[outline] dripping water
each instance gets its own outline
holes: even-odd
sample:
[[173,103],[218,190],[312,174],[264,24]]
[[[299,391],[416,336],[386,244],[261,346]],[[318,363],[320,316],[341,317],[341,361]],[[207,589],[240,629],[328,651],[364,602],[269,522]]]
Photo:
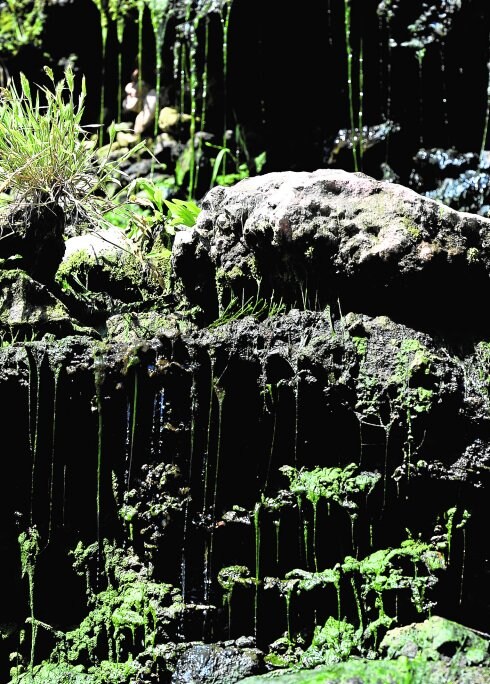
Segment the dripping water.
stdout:
[[[189,463],[187,479],[189,487],[191,486],[195,444],[196,413],[197,409],[197,393],[196,378],[194,369],[192,373],[191,400],[191,423],[189,453]],[[181,591],[183,600],[186,601],[187,582],[186,549],[188,525],[189,507],[189,500],[186,500],[184,507],[184,516],[183,535],[181,553]],[[183,616],[182,614],[181,627],[182,632]]]
[[330,48],[331,48],[333,44],[332,18],[332,15],[331,0],[327,0],[327,21],[328,43]]
[[254,510],[254,525],[255,547],[255,583],[254,606],[254,634],[255,640],[257,643],[258,610],[258,595],[260,575],[260,544],[261,540],[260,533],[260,515],[261,503],[256,503]]
[[125,26],[124,19],[118,18],[116,22],[116,33],[118,44],[118,55],[117,70],[118,74],[117,103],[117,117],[119,122],[122,117],[122,50]]
[[314,562],[315,572],[318,572],[318,568],[317,545],[317,513],[318,503],[316,500],[313,504],[313,550]]
[[213,497],[212,512],[213,520],[215,515],[218,489],[218,482],[220,463],[221,440],[222,424],[222,414],[225,395],[225,390],[217,385],[216,384],[215,389],[218,401],[218,429],[216,453],[216,460],[215,473]]
[[54,469],[55,459],[56,437],[57,404],[57,402],[59,379],[61,368],[57,367],[54,371],[53,407],[52,435],[51,446],[51,461],[50,468],[49,491],[49,511],[48,534],[46,545],[46,547],[49,543],[51,536],[53,520],[53,506],[54,484]]
[[279,516],[278,519],[274,520],[273,523],[275,527],[275,533],[276,561],[276,566],[279,567],[280,559],[280,525],[281,521]]
[[482,164],[484,160],[484,154],[487,142],[489,124],[490,114],[490,55],[487,64],[488,76],[486,97],[487,95],[484,123],[482,140],[480,154],[480,164]]
[[462,560],[461,569],[460,583],[459,600],[459,605],[462,606],[463,600],[464,576],[465,571],[466,549],[466,529],[464,526],[462,530],[463,538]]
[[105,116],[105,67],[107,47],[108,27],[108,16],[102,0],[93,0],[99,12],[102,48],[101,61],[101,85],[100,100],[99,123],[99,145],[101,145],[103,140],[103,125]]
[[[35,476],[37,461],[39,426],[40,396],[41,366],[43,359],[43,355],[39,356],[33,351],[26,349],[26,353],[28,361],[28,372],[29,376],[28,381],[28,428],[29,446],[31,454],[31,482],[30,505],[30,525],[33,526],[34,500]],[[32,388],[35,384],[35,389]]]
[[189,143],[190,147],[189,170],[188,199],[193,199],[195,188],[196,164],[196,152],[195,143],[197,110],[197,70],[196,59],[198,44],[197,32],[200,18],[196,18],[189,26],[190,28],[189,55],[189,82],[190,104],[190,134]]
[[163,453],[164,433],[165,421],[165,391],[163,387],[159,392],[158,403],[158,454],[161,456]]
[[201,132],[205,130],[206,125],[207,105],[208,83],[208,66],[209,44],[209,17],[206,15],[205,22],[204,53],[204,59],[202,79],[202,91],[201,114],[200,116],[201,122],[200,128]]
[[444,136],[445,146],[448,142],[449,122],[448,112],[447,97],[446,67],[446,63],[444,51],[444,44],[440,44],[441,80],[442,96],[443,118]]
[[[204,54],[204,63],[202,68],[201,89],[202,87],[200,124],[200,133],[204,132],[206,124],[207,104],[208,78],[208,66],[209,44],[209,18],[206,14],[205,21]],[[198,182],[200,166],[199,163],[195,163],[195,176],[193,184],[194,189],[198,187]],[[199,156],[198,161],[199,162],[202,153],[203,137],[199,136],[197,152]]]
[[359,103],[358,118],[359,140],[359,145],[360,167],[362,171],[363,147],[363,116],[364,94],[364,68],[363,45],[362,38],[360,43],[359,62]]
[[138,76],[138,92],[141,93],[142,91],[142,68],[143,46],[143,24],[145,4],[145,0],[137,0],[136,7],[137,5],[138,17],[137,21],[138,27],[138,52],[137,56]]
[[133,395],[131,415],[130,444],[129,442],[129,460],[126,483],[126,490],[129,490],[131,475],[133,459],[135,440],[137,421],[138,388],[138,373],[135,367],[134,376]]
[[[150,6],[150,15],[154,38],[156,54],[156,85],[157,103],[160,97],[161,81],[163,65],[163,58],[162,58],[166,32],[167,28],[169,14],[168,13],[168,3],[164,3],[163,7],[160,7],[158,3],[152,3]],[[158,107],[154,122],[154,136],[156,137],[158,132]]]
[[[228,94],[227,90],[228,72],[228,45],[229,23],[233,0],[225,0],[220,13],[220,19],[222,27],[222,38],[223,36],[222,49],[223,79],[223,143],[222,141],[223,148],[227,148],[227,106]],[[222,164],[222,173],[226,175],[226,155],[223,155]]]
[[[354,135],[355,127],[353,94],[352,73],[352,66],[353,56],[350,37],[351,35],[351,9],[350,0],[344,0],[344,19],[345,41],[347,60],[347,81],[348,91],[349,109],[350,127]],[[353,140],[352,151],[353,153],[354,169],[357,173],[359,169],[357,150],[357,145],[355,140]]]
[[423,89],[423,67],[424,51],[417,52],[418,72],[419,92],[418,96],[418,100],[419,132],[419,143],[420,147],[424,147],[424,137],[423,133],[424,119]]

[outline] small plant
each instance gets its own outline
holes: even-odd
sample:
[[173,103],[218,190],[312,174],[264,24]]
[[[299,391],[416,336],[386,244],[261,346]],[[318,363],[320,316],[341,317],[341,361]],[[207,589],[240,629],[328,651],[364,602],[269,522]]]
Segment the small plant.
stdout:
[[75,81],[72,69],[67,67],[64,79],[56,83],[51,69],[45,66],[45,71],[52,83],[52,89],[38,86],[34,94],[25,75],[20,73],[20,88],[13,83],[0,91],[0,194],[0,229],[3,237],[14,234],[22,239],[26,249],[37,252],[41,243],[51,236],[56,243],[54,251],[52,243],[45,245],[44,258],[52,261],[49,271],[56,271],[64,251],[62,236],[66,225],[97,227],[106,226],[104,215],[112,206],[114,201],[108,198],[105,189],[109,184],[119,183],[121,173],[116,164],[107,158],[116,135],[114,125],[109,128],[110,142],[107,153],[102,160],[81,124],[86,94],[85,80],[82,79],[80,95],[75,98]]
[[[210,187],[214,187],[215,185],[230,186],[241,180],[250,176],[251,171],[257,174],[260,174],[266,162],[266,153],[265,151],[252,159],[249,158],[246,162],[240,163],[239,158],[233,153],[229,147],[216,145],[210,143],[206,143],[207,147],[217,150],[216,156],[213,161],[213,166],[211,178]],[[226,160],[228,159],[233,163],[234,170],[230,172],[226,173]],[[243,141],[243,135],[239,139],[247,157],[248,157],[248,152]]]
[[285,306],[281,301],[278,303],[272,300],[268,302],[260,297],[250,298],[240,304],[238,297],[234,296],[222,312],[220,316],[208,326],[209,330],[231,322],[250,316],[258,320],[269,318],[285,311]]
[[167,225],[174,227],[180,226],[193,227],[201,210],[195,202],[191,200],[182,200],[178,199],[168,200],[163,200],[169,211],[167,221]]

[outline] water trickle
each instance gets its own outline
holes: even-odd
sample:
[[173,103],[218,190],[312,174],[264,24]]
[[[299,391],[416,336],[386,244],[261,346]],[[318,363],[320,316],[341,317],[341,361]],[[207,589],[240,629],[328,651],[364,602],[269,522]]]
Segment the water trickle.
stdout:
[[53,372],[54,387],[53,390],[53,413],[52,426],[51,449],[51,458],[49,482],[49,508],[48,531],[46,547],[49,543],[51,536],[53,521],[53,506],[54,484],[54,470],[55,460],[56,438],[57,403],[59,379],[61,367],[56,367]]
[[286,608],[287,632],[288,644],[290,645],[292,644],[291,619],[291,605],[292,587],[288,587],[285,594]]
[[[273,388],[271,384],[264,383],[264,388],[262,389],[263,403],[263,412],[268,413],[273,413],[273,419],[271,439],[269,451],[269,455],[265,477],[264,484],[262,490],[263,494],[267,490],[273,459],[276,439],[277,425],[277,403],[274,395]],[[268,400],[272,406],[269,409],[268,405]]]
[[363,42],[361,37],[359,57],[359,101],[358,120],[359,136],[359,146],[360,166],[362,171],[363,145],[363,117],[364,95],[364,69],[363,46]]
[[279,516],[273,523],[275,527],[275,542],[276,542],[275,546],[276,556],[275,561],[276,559],[276,564],[279,568],[280,558],[280,532],[281,522]]
[[310,567],[309,558],[309,521],[303,516],[303,536],[304,544],[305,566],[307,570]]
[[260,544],[261,540],[260,533],[260,514],[261,504],[259,501],[254,508],[254,526],[255,548],[255,583],[254,606],[254,633],[255,639],[257,642],[258,614],[258,599],[260,575]]
[[[344,0],[344,18],[345,40],[347,60],[347,81],[348,89],[349,109],[350,127],[353,132],[356,128],[354,116],[353,88],[352,79],[352,68],[353,56],[350,38],[351,34],[351,7],[350,0]],[[357,173],[359,169],[357,144],[353,143],[352,150],[353,153],[354,169]]]
[[99,141],[99,145],[101,145],[103,140],[103,127],[105,111],[105,67],[107,47],[108,27],[109,23],[105,5],[103,0],[93,0],[99,12],[99,16],[102,46],[101,59],[101,80],[99,120],[99,133],[98,137]]
[[62,524],[63,528],[65,525],[65,521],[66,501],[66,488],[67,476],[66,478],[67,472],[67,465],[65,464],[63,468],[63,477],[62,500]]
[[319,572],[318,568],[317,545],[317,512],[318,502],[312,502],[313,510],[313,550],[314,562],[315,572]]
[[331,0],[327,0],[327,25],[328,41],[329,47],[332,47],[333,43],[332,19],[332,15]]
[[[223,146],[226,147],[227,115],[227,90],[228,68],[228,42],[229,24],[232,5],[233,0],[225,0],[222,6],[222,10],[220,16],[223,37],[222,48],[223,74],[223,129],[224,133],[223,142]],[[226,154],[223,159],[223,173],[226,173]]]
[[40,538],[38,530],[35,526],[30,526],[27,532],[23,532],[19,535],[18,540],[20,549],[22,578],[27,575],[29,588],[29,604],[30,612],[31,634],[30,666],[31,674],[34,666],[35,649],[38,624],[34,612],[34,587],[36,562],[40,551]]
[[420,147],[424,147],[424,135],[423,131],[424,125],[424,114],[423,91],[423,63],[425,51],[419,51],[416,53],[418,65],[418,76],[419,86],[418,101],[419,123],[419,143]]
[[141,93],[142,89],[143,78],[142,71],[143,49],[143,24],[145,5],[145,0],[137,0],[136,4],[137,8],[138,16],[137,20],[138,28],[138,52],[137,56],[138,74],[138,92]]
[[190,138],[189,143],[190,147],[189,168],[188,199],[192,199],[194,196],[196,176],[196,148],[195,143],[197,112],[197,87],[198,83],[197,70],[197,59],[198,40],[197,33],[199,22],[198,16],[192,23],[189,23],[189,82],[190,104]]
[[461,567],[460,585],[459,600],[459,605],[462,605],[463,601],[464,576],[465,572],[466,552],[466,526],[468,522],[471,517],[471,513],[466,508],[463,512],[461,521],[455,527],[462,530],[463,538],[462,558]]
[[209,38],[209,17],[206,15],[205,20],[204,55],[204,60],[202,78],[202,95],[201,104],[200,127],[201,132],[205,130],[206,125],[207,105],[208,84]]
[[[383,118],[386,122],[391,120],[392,98],[392,41],[390,15],[388,15],[385,20],[381,15],[379,19],[380,43],[380,59],[381,83],[385,82],[385,110],[383,114]],[[386,139],[386,145],[385,162],[388,163],[389,154],[390,132]],[[386,51],[387,55],[386,64],[386,68],[384,68],[383,57],[384,53],[384,49],[383,33],[386,33]]]
[[126,482],[126,490],[129,490],[133,459],[135,439],[137,423],[138,386],[138,373],[136,367],[134,370],[133,399],[132,399],[131,422],[129,452],[129,461]]
[[299,376],[298,363],[296,359],[294,371],[295,371],[294,393],[295,407],[295,417],[294,440],[294,466],[296,467],[298,463],[298,446],[299,424],[299,382]]
[[[163,66],[163,51],[168,21],[170,13],[169,10],[169,0],[150,0],[149,6],[150,10],[150,17],[154,36],[156,56],[156,88],[157,98],[160,98],[161,81]],[[158,112],[155,117],[154,126],[154,137],[158,132]]]
[[215,376],[214,372],[215,368],[215,360],[210,356],[210,390],[208,414],[207,433],[206,449],[203,458],[203,514],[205,513],[207,504],[208,478],[209,476],[209,457],[212,419],[215,388]]
[[117,120],[121,122],[122,112],[122,95],[123,91],[122,76],[122,60],[124,35],[126,24],[126,14],[129,7],[123,2],[109,0],[108,6],[108,10],[111,20],[115,23],[116,29],[117,51]]
[[95,410],[97,413],[97,462],[96,485],[96,518],[98,551],[98,566],[99,564],[99,558],[101,550],[101,531],[100,527],[101,511],[101,483],[102,467],[103,445],[103,421],[102,398],[102,386],[104,378],[104,368],[102,358],[96,354],[94,358],[94,374],[95,396]]
[[163,387],[159,393],[158,401],[159,411],[158,441],[158,452],[161,457],[163,453],[164,432],[165,424],[165,412],[166,408],[165,397],[165,391]]
[[446,147],[448,145],[449,131],[449,121],[447,99],[447,92],[446,63],[444,49],[444,43],[441,43],[439,50],[440,52],[440,65],[441,79],[442,97],[443,119],[444,132],[445,136],[444,143]]
[[33,526],[35,476],[37,461],[39,426],[40,392],[41,374],[41,367],[44,356],[44,352],[39,353],[35,350],[26,348],[26,353],[28,361],[29,374],[28,381],[28,428],[29,446],[31,454],[31,481],[30,504],[30,525]]
[[216,509],[216,505],[218,489],[218,483],[220,463],[221,442],[222,424],[222,419],[223,405],[226,393],[225,390],[216,383],[214,388],[218,401],[218,430],[216,452],[216,460],[214,480],[213,502],[212,507],[212,515],[214,519]]
[[[355,601],[357,611],[358,615],[359,625],[362,631],[364,628],[363,619],[361,605],[357,588],[354,577],[351,577],[350,579]],[[339,608],[340,610],[340,605]]]
[[482,164],[484,160],[484,153],[486,148],[488,133],[490,114],[490,55],[487,64],[488,73],[487,90],[487,97],[483,131],[481,148],[480,153],[480,164]]

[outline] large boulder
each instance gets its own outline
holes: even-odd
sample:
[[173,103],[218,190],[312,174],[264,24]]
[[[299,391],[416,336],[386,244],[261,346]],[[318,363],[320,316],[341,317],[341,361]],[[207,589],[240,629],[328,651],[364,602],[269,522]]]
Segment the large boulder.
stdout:
[[384,314],[418,327],[458,328],[461,324],[483,329],[487,323],[479,316],[479,304],[474,301],[490,293],[490,220],[456,211],[399,185],[374,180],[360,173],[321,169],[314,172],[280,172],[246,179],[229,188],[216,187],[202,201],[202,211],[192,232],[177,235],[173,253],[173,264],[177,282],[191,303],[210,307],[210,292],[224,307],[231,294],[248,297],[257,293],[306,307],[340,303],[342,310],[355,310],[374,315]]

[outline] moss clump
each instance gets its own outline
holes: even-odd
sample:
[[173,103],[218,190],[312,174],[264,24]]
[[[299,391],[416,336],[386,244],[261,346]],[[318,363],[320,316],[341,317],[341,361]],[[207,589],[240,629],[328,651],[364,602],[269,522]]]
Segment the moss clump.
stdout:
[[280,469],[290,480],[289,489],[294,495],[306,498],[315,508],[322,498],[329,503],[335,503],[348,511],[351,516],[356,513],[358,505],[354,498],[361,493],[371,491],[381,477],[380,473],[362,472],[358,473],[358,466],[354,464],[349,464],[343,468],[336,467],[332,468],[323,468],[317,467],[311,470],[302,469],[298,470],[290,466],[284,466]]
[[416,623],[390,630],[385,636],[380,647],[388,658],[393,659],[402,656],[427,660],[446,662],[458,667],[473,666],[490,666],[489,641],[472,630],[454,622],[438,616],[433,616],[421,623]]
[[85,249],[81,249],[68,257],[60,266],[56,275],[56,280],[64,289],[71,288],[76,292],[86,296],[91,292],[103,292],[126,302],[142,299],[142,290],[146,285],[144,270],[135,255],[122,250],[95,256],[90,253]]
[[321,665],[329,665],[346,660],[356,649],[359,642],[359,636],[358,632],[353,625],[348,622],[329,617],[324,625],[316,627],[313,636],[312,643],[304,653],[301,658],[300,665],[309,668]]

